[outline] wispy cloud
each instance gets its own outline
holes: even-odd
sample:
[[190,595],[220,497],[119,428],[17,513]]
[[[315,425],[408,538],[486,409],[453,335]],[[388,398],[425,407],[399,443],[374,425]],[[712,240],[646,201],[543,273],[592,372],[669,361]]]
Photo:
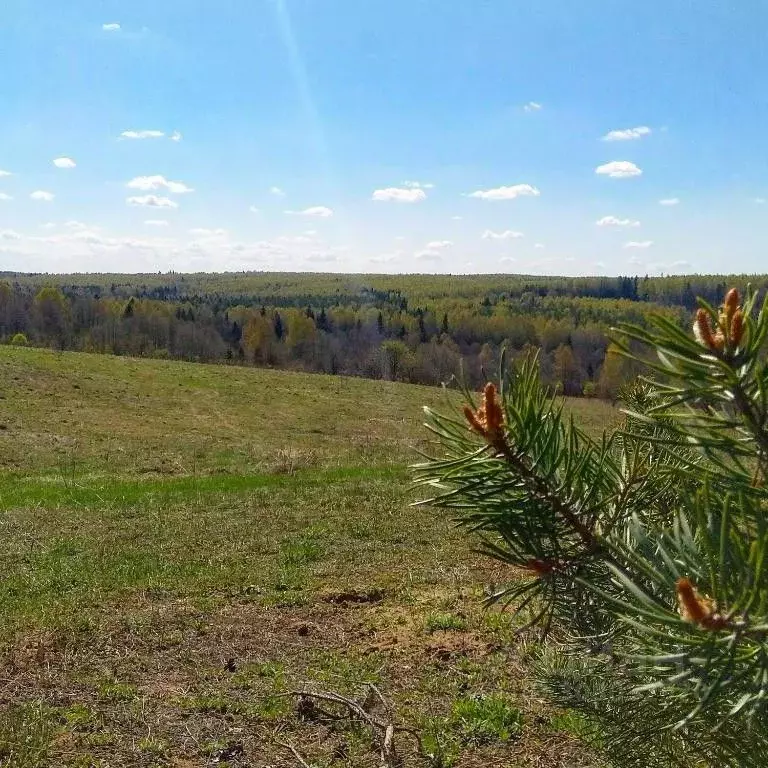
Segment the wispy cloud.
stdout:
[[436,240],[427,243],[423,249],[417,251],[412,255],[415,259],[423,261],[439,261],[442,257],[442,251],[454,246],[453,242],[449,240]]
[[623,248],[628,249],[646,249],[651,247],[654,243],[650,240],[643,241],[632,241],[626,242],[623,246]]
[[764,204],[766,203],[766,199],[764,198],[758,197],[754,199],[754,202],[757,204]]
[[30,196],[32,200],[49,202],[56,198],[54,194],[48,191],[38,190],[31,193]]
[[165,189],[170,193],[179,194],[193,192],[194,190],[183,182],[167,180],[163,175],[153,175],[136,177],[128,182],[126,187],[143,191],[151,191]]
[[133,196],[126,198],[126,203],[132,206],[158,208],[178,208],[178,203],[166,197],[154,195],[147,195],[143,196]]
[[11,176],[14,174],[13,173],[6,170],[0,170],[0,177],[6,177]]
[[481,235],[481,239],[505,240],[510,239],[518,239],[524,237],[523,233],[511,230],[506,230],[499,232],[497,232],[487,229]]
[[629,161],[613,161],[599,166],[595,169],[595,173],[613,178],[628,178],[638,176],[642,174],[642,170],[635,164]]
[[545,247],[545,245],[541,243],[535,243],[534,246],[534,248],[539,249],[544,249]]
[[605,134],[602,138],[603,141],[623,141],[636,140],[651,134],[651,129],[647,126],[638,126],[638,127],[620,130],[612,130]]
[[212,237],[216,238],[228,235],[227,230],[220,228],[213,229],[209,228],[198,228],[189,229],[189,233],[197,237],[211,238]]
[[539,102],[531,101],[523,106],[523,110],[528,113],[539,111],[542,109],[542,105]]
[[640,221],[629,219],[621,219],[612,215],[610,216],[605,216],[596,221],[596,226],[603,227],[640,227]]
[[60,157],[53,160],[53,164],[58,168],[63,169],[71,169],[76,167],[76,162],[72,159],[68,157]]
[[408,188],[423,189],[430,189],[434,188],[435,184],[428,182],[422,182],[411,180],[407,180],[402,183],[404,187]]
[[252,205],[248,208],[250,212],[256,214],[261,213],[261,209],[254,205]]
[[517,185],[506,186],[485,190],[478,190],[469,194],[469,197],[493,201],[498,200],[509,200],[525,196],[537,197],[541,195],[539,189],[528,184],[515,184]]
[[182,134],[177,130],[170,135],[170,140],[179,143],[182,139]]
[[422,188],[401,188],[391,187],[375,190],[372,195],[372,200],[383,202],[396,202],[413,203],[422,201],[426,199],[426,194]]
[[279,187],[275,186],[269,187],[269,193],[277,197],[286,197],[286,192]]
[[516,258],[511,256],[504,256],[499,259],[500,263],[514,263],[516,260]]
[[102,30],[108,32],[116,32],[121,30],[121,24],[114,22],[112,23],[104,23],[102,26]]
[[442,257],[439,251],[428,249],[424,249],[414,253],[413,257],[418,260],[429,261],[439,261]]
[[0,231],[0,238],[6,240],[18,240],[22,239],[22,235],[17,232],[13,230],[8,229]]
[[167,220],[153,219],[145,220],[144,223],[145,225],[155,227],[163,227],[168,226],[169,222]]
[[680,204],[680,199],[676,197],[672,198],[667,198],[659,200],[659,204],[663,206],[674,206]]
[[14,199],[13,196],[3,192],[0,192],[0,201],[9,201]]
[[142,139],[161,138],[165,136],[165,132],[158,130],[129,130],[121,132],[120,137],[124,139]]
[[331,208],[324,206],[313,206],[305,209],[296,211],[290,210],[285,211],[286,214],[299,215],[322,218],[327,218],[332,217],[334,212]]

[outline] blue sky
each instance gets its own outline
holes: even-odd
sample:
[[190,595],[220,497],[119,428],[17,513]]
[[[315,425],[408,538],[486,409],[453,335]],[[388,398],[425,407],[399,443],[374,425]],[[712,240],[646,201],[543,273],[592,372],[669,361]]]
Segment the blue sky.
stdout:
[[0,269],[32,271],[199,271],[257,269],[375,272],[520,272],[534,274],[645,274],[768,270],[768,45],[768,5],[762,2],[663,1],[439,0],[55,0],[4,0],[0,8]]

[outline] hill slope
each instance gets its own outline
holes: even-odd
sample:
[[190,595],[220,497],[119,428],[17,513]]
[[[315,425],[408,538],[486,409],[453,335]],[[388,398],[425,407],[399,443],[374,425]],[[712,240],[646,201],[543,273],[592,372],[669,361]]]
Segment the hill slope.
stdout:
[[[510,620],[478,609],[483,584],[508,577],[474,555],[449,522],[425,508],[412,508],[406,466],[427,443],[419,412],[424,403],[448,409],[456,396],[425,387],[275,371],[9,348],[0,348],[0,439],[3,579],[0,586],[5,651],[3,676],[13,701],[45,701],[45,709],[29,707],[0,727],[21,733],[30,719],[52,765],[204,765],[230,742],[242,742],[245,764],[295,765],[295,760],[271,738],[278,724],[312,761],[346,751],[353,766],[378,765],[377,758],[357,732],[298,722],[284,693],[308,680],[321,687],[358,694],[364,681],[376,682],[403,718],[423,730],[435,750],[471,766],[516,764],[578,765],[576,744],[529,695]],[[503,727],[478,738],[457,714],[472,694],[494,693],[503,711],[522,715],[522,732],[515,744],[503,743]],[[607,405],[582,401],[571,404],[586,426],[600,427],[616,417]]]

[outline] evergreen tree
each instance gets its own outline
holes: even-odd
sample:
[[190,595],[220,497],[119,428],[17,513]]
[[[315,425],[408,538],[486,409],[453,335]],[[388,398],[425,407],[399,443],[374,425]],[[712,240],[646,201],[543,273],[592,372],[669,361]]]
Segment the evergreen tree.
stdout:
[[656,316],[646,328],[625,325],[617,340],[624,355],[631,358],[630,340],[656,352],[649,366],[654,376],[623,390],[627,418],[619,430],[595,442],[564,416],[561,403],[540,386],[536,360],[529,360],[485,388],[481,405],[476,407],[469,392],[463,418],[442,416],[427,410],[428,424],[442,447],[441,455],[417,467],[417,478],[436,495],[427,502],[453,511],[462,525],[479,534],[484,552],[517,569],[520,577],[491,597],[515,608],[523,630],[538,628],[543,639],[535,665],[541,688],[560,706],[577,711],[583,719],[583,734],[611,767],[701,768],[727,766],[755,768],[768,764],[768,357],[768,300],[758,313],[755,293],[749,293],[742,308],[738,293],[731,289],[719,311],[700,300],[692,335],[668,318]]
[[420,343],[425,343],[428,339],[428,338],[425,326],[423,310],[419,309],[417,312],[419,336]]
[[275,335],[278,341],[282,340],[285,334],[283,322],[281,317],[279,313],[275,312],[273,323],[273,327]]
[[320,312],[316,319],[316,327],[320,330],[326,332],[330,332],[331,328],[324,308],[321,308]]

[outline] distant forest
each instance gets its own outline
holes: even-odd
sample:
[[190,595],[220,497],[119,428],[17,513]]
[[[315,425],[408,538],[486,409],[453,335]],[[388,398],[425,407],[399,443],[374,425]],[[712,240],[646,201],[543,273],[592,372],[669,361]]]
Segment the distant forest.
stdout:
[[697,295],[716,305],[731,285],[768,290],[768,276],[604,277],[571,278],[506,275],[451,276],[441,275],[352,275],[285,273],[44,275],[0,273],[0,341],[102,353],[274,367],[431,384],[445,382],[460,371],[469,385],[478,385],[496,366],[502,346],[513,356],[540,349],[542,378],[565,394],[612,398],[621,384],[637,372],[610,344],[609,328],[623,322],[645,324],[650,313],[662,313],[684,326],[690,322]]

